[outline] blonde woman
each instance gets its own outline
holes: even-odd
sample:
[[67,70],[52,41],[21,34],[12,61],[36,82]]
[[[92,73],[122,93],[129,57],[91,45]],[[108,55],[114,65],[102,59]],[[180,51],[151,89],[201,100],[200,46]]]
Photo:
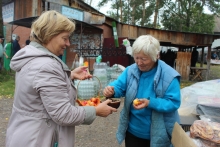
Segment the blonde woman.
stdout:
[[14,103],[10,119],[7,130],[6,141],[6,147],[53,147],[57,146],[62,147],[73,147],[75,140],[75,126],[82,124],[90,124],[95,120],[96,116],[106,117],[117,110],[107,105],[110,101],[110,100],[103,102],[96,107],[90,106],[75,106],[76,90],[72,81],[74,79],[84,79],[92,77],[86,70],[87,67],[79,67],[72,71],[58,58],[70,44],[69,37],[75,28],[75,24],[70,20],[56,11],[51,10],[43,13],[37,20],[33,22],[31,29],[31,40],[30,44],[19,51],[14,55],[11,61],[11,68],[16,71],[16,86],[14,98]]

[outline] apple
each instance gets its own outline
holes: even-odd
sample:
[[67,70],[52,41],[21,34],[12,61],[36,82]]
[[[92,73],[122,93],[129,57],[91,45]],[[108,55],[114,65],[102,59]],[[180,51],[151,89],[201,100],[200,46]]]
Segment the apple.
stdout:
[[88,100],[88,104],[91,106],[94,106],[96,104],[90,100]]
[[83,105],[86,105],[87,103],[87,101],[83,101]]
[[91,98],[91,101],[95,103],[97,102],[97,98]]
[[133,106],[134,104],[136,106],[141,104],[141,101],[140,100],[136,98],[133,102]]
[[94,102],[90,102],[90,106],[95,106],[95,103]]

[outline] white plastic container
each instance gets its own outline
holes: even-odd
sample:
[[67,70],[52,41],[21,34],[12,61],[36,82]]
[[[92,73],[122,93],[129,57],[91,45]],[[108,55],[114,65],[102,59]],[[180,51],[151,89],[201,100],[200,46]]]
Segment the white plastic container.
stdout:
[[77,97],[80,99],[89,99],[93,97],[96,97],[98,93],[97,89],[97,85],[98,85],[97,81],[92,79],[89,79],[85,80],[81,80],[83,81],[77,80],[76,79],[75,84],[77,88]]

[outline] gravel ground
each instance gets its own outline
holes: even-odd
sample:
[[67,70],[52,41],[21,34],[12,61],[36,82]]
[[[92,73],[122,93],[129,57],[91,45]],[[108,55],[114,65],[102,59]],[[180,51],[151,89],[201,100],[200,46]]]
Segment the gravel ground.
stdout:
[[[76,129],[76,141],[75,146],[78,147],[124,147],[124,143],[121,144],[123,145],[118,145],[117,141],[116,140],[116,132],[118,124],[119,116],[121,110],[123,105],[123,100],[117,112],[110,115],[106,118],[99,117],[90,125],[77,126]],[[0,147],[5,147],[5,139],[6,131],[8,120],[10,116],[13,102],[13,98],[0,98]],[[210,75],[211,76],[207,79],[210,80],[214,79],[218,79],[220,78],[219,73],[220,66],[213,65],[215,66],[211,66]],[[204,72],[203,74],[203,79],[205,79],[204,75],[206,74]],[[195,82],[199,82],[201,80],[195,80]],[[214,67],[216,68],[214,71]]]
[[10,116],[11,112],[12,104],[13,104],[13,100],[12,98],[8,99],[10,98],[1,98],[0,101],[0,147],[5,147],[5,138],[7,125],[9,116]]
[[[76,139],[75,146],[78,147],[124,147],[124,143],[121,144],[123,145],[118,145],[117,141],[116,140],[116,132],[118,124],[119,116],[121,110],[123,105],[123,100],[117,112],[110,115],[107,118],[97,117],[95,121],[90,125],[85,125],[77,126],[76,129]],[[13,99],[11,98],[1,98],[0,101],[0,147],[5,147],[5,140],[7,124],[11,113],[12,103],[13,105]]]

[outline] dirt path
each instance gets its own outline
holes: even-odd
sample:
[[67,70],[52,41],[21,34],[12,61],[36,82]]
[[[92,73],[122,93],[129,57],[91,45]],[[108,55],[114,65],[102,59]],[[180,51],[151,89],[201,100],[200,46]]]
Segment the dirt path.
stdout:
[[5,147],[5,141],[6,129],[9,117],[11,113],[12,103],[13,105],[13,99],[3,98],[1,98],[0,101],[0,147]]
[[[97,117],[97,119],[91,125],[87,126],[85,125],[76,127],[76,142],[75,146],[78,147],[124,147],[124,143],[123,142],[121,146],[117,144],[116,139],[116,132],[118,124],[119,115],[123,105],[123,100],[122,103],[118,110],[118,112],[112,114],[106,118]],[[10,117],[12,105],[13,103],[13,99],[5,98],[0,98],[0,147],[5,147],[5,139],[6,129],[9,117]],[[215,79],[219,79],[220,77],[219,72],[220,66],[218,66],[212,65],[211,67],[209,80]],[[203,79],[205,79],[204,75],[206,74],[204,72],[203,74]],[[198,81],[194,80],[196,81],[194,82],[200,82]]]
[[[75,146],[78,147],[124,147],[124,142],[122,145],[118,145],[117,141],[116,140],[116,132],[118,124],[119,115],[122,108],[123,102],[122,103],[117,112],[110,115],[106,118],[97,117],[97,119],[90,125],[85,125],[77,126],[76,129],[76,141]],[[12,103],[13,105],[13,99],[5,98],[1,98],[0,101],[0,147],[5,147],[5,138],[7,125],[9,117],[11,113]]]

